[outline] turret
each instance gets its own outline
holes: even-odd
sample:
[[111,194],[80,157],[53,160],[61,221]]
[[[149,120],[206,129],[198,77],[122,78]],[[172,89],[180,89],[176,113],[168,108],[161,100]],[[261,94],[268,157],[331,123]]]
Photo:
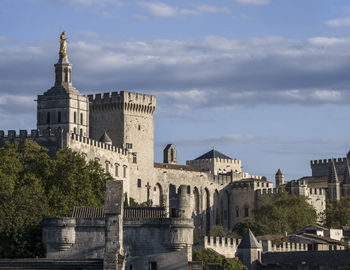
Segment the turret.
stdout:
[[284,183],[284,175],[280,169],[279,168],[275,175],[275,178],[276,188],[281,187],[279,186],[284,185],[285,181]]
[[163,151],[163,161],[164,163],[175,164],[177,163],[177,153],[175,148],[173,144],[168,144]]
[[67,132],[80,134],[82,136],[89,137],[89,120],[89,107],[88,99],[79,92],[72,84],[72,66],[69,62],[67,53],[66,52],[67,42],[64,31],[60,38],[60,48],[58,61],[55,65],[55,82],[53,87],[46,91],[43,95],[39,95],[37,99],[37,127],[39,130],[50,129],[54,130],[60,128]]
[[100,139],[99,138],[99,142],[102,142],[109,145],[112,145],[112,141],[111,139],[106,132],[105,130],[104,132]]
[[249,270],[258,269],[258,262],[261,261],[262,246],[259,243],[250,229],[248,231],[241,242],[238,247],[238,256],[242,262],[243,264],[247,266]]
[[182,218],[190,219],[192,214],[191,209],[191,191],[190,186],[182,185],[181,185],[178,190],[178,215],[181,219]]

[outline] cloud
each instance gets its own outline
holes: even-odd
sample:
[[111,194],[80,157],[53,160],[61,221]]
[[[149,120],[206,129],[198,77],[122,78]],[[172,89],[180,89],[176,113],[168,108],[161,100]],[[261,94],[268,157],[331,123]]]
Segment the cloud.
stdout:
[[[182,111],[207,108],[222,109],[235,109],[241,106],[248,106],[264,104],[298,104],[302,106],[317,106],[327,104],[347,104],[350,100],[348,69],[350,71],[350,38],[315,37],[304,40],[288,39],[281,37],[267,37],[242,40],[211,36],[200,39],[169,40],[165,39],[115,41],[92,33],[78,32],[80,41],[69,43],[68,54],[73,67],[73,84],[84,93],[113,91],[122,89],[145,92],[156,95],[162,104],[166,104],[165,108],[175,108]],[[21,95],[38,95],[53,85],[54,75],[53,65],[57,60],[57,45],[36,44],[36,46],[14,45],[0,42],[0,87],[2,94]]]
[[138,5],[143,8],[146,9],[151,16],[163,18],[176,18],[180,16],[191,15],[196,15],[206,13],[224,13],[229,14],[230,10],[226,7],[218,7],[207,5],[200,5],[194,8],[190,9],[175,7],[166,4],[161,2],[139,2]]
[[237,3],[245,5],[265,5],[269,4],[270,1],[268,0],[235,0]]
[[102,5],[111,4],[122,5],[122,2],[118,0],[59,0],[59,2],[65,3],[73,5],[89,6],[96,5]]
[[[236,134],[227,134],[225,135],[216,137],[200,139],[196,138],[197,139],[187,139],[174,141],[173,144],[179,147],[201,146],[210,146],[215,145],[215,146],[232,144],[239,143],[248,143],[256,141],[273,139],[271,138],[273,137],[263,136],[248,135]],[[167,143],[159,143],[158,146],[162,146],[166,144]]]
[[343,18],[338,18],[326,21],[325,23],[327,26],[336,28],[339,27],[345,27],[350,26],[350,17],[341,17]]

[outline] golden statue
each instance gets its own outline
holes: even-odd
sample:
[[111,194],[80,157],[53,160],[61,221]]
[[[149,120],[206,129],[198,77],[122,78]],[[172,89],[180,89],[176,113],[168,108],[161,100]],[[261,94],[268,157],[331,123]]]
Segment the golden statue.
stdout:
[[59,58],[60,60],[64,60],[68,61],[68,58],[66,50],[67,48],[67,44],[68,42],[66,38],[65,37],[65,32],[61,32],[63,33],[60,36],[60,45]]

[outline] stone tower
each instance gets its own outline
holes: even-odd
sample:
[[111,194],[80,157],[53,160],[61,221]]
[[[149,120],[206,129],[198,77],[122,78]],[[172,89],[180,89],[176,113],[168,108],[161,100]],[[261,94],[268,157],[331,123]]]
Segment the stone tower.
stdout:
[[330,171],[329,169],[328,184],[328,193],[329,199],[333,199],[340,200],[340,183],[337,172],[334,160],[332,158],[331,164]]
[[156,100],[155,96],[122,91],[120,92],[107,93],[103,94],[89,95],[90,107],[90,138],[98,140],[106,130],[114,145],[119,147],[126,148],[135,156],[135,160],[139,169],[150,171],[150,168],[153,168],[154,156],[154,121],[153,116],[156,106]]
[[[43,95],[38,95],[37,102],[37,128],[41,130],[48,129],[48,128],[53,129],[61,128],[67,132],[76,133],[86,137],[89,137],[89,112],[88,99],[79,92],[72,84],[72,66],[69,62],[67,54],[64,54],[61,47],[58,61],[55,65],[55,83],[53,87],[45,92]],[[61,43],[62,41],[62,34],[61,36]]]
[[246,233],[238,247],[238,256],[242,262],[243,264],[247,266],[249,270],[258,269],[258,265],[261,260],[262,248],[261,244],[259,244],[259,243],[250,229],[249,229],[247,233]]
[[176,150],[173,144],[168,144],[163,151],[163,162],[165,163],[176,164],[177,162],[177,155]]
[[344,180],[343,183],[343,195],[346,196],[350,196],[350,171],[349,158],[347,158],[345,164]]
[[284,185],[285,181],[284,183],[284,175],[280,169],[279,168],[275,175],[275,178],[276,188],[281,187],[279,186]]

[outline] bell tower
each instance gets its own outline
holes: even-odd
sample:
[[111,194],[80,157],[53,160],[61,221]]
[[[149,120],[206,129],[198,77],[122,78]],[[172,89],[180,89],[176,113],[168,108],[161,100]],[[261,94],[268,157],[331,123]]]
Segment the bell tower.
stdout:
[[54,65],[55,69],[55,82],[53,87],[46,91],[43,95],[39,95],[37,101],[37,128],[41,130],[50,128],[51,129],[55,129],[60,128],[70,133],[76,133],[89,138],[89,106],[88,99],[77,90],[72,84],[72,66],[68,60],[68,56],[66,51],[68,42],[65,36],[65,31],[60,36],[60,46],[58,62]]

